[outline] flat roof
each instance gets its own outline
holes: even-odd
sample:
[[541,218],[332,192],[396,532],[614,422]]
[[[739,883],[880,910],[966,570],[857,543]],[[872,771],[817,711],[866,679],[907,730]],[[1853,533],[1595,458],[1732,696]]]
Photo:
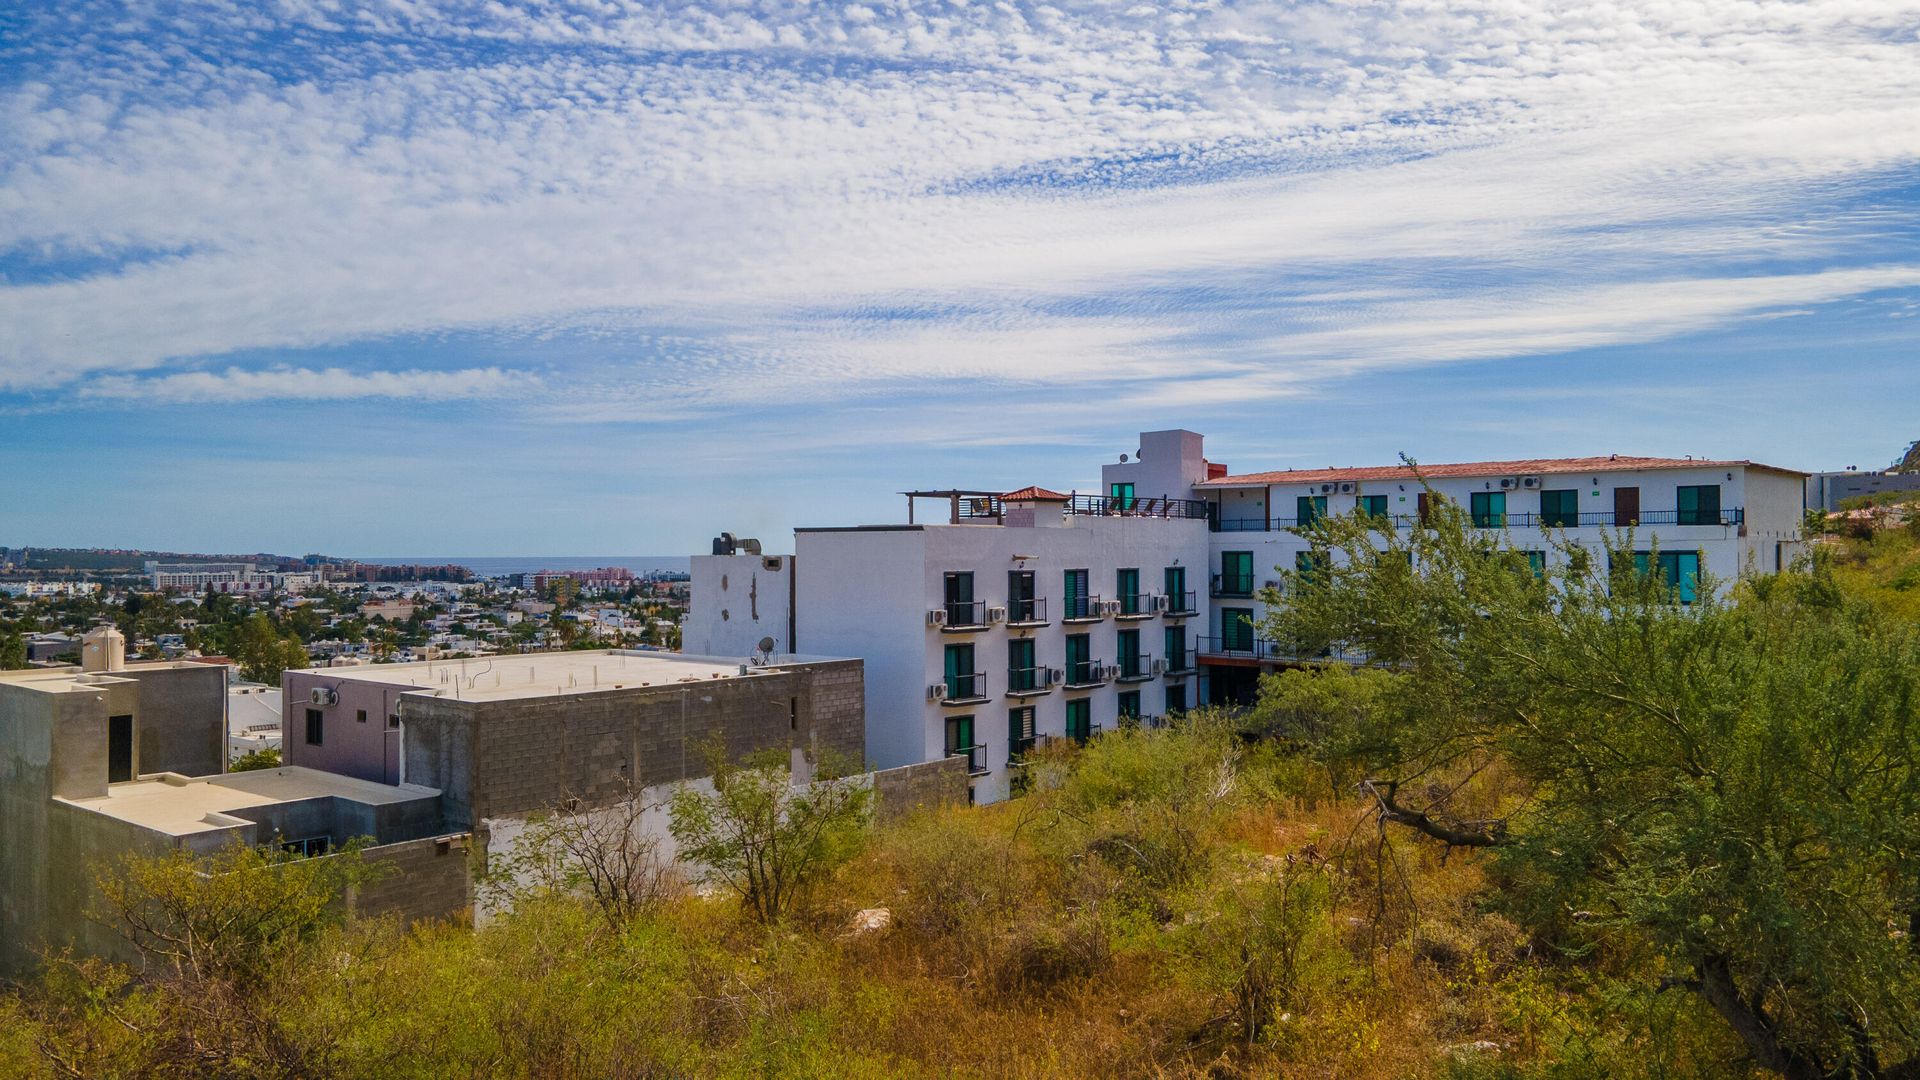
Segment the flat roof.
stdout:
[[1194,486],[1202,488],[1225,488],[1293,483],[1316,483],[1342,481],[1374,481],[1499,476],[1699,468],[1750,468],[1802,476],[1801,472],[1746,460],[1631,456],[1615,455],[1548,459],[1527,459],[1455,463],[1419,464],[1416,468],[1403,465],[1267,471],[1212,478]]
[[127,676],[146,671],[192,669],[211,670],[211,666],[187,661],[151,661],[129,663],[114,671],[86,672],[80,666],[69,665],[52,668],[34,668],[0,671],[0,685],[18,685],[41,692],[56,693],[93,691],[114,683],[127,681]]
[[240,809],[331,796],[369,805],[383,805],[437,796],[439,790],[415,785],[394,786],[296,766],[192,778],[174,774],[161,774],[109,785],[106,796],[57,800],[175,837],[233,827],[236,822],[219,816]]
[[[460,700],[498,700],[532,698],[644,687],[661,687],[742,677],[740,669],[747,657],[717,657],[634,650],[587,650],[495,655],[488,657],[301,669],[301,674],[356,682],[409,687]],[[750,666],[745,678],[798,664],[833,662],[847,658],[776,653],[766,665]]]

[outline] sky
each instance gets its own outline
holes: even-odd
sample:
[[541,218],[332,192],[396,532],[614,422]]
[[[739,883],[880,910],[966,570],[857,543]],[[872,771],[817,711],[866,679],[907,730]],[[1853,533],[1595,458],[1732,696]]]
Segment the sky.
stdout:
[[630,3],[623,0],[153,3],[19,0],[0,7],[0,544],[365,554],[686,554],[723,529],[785,547],[791,527],[900,520],[906,487],[1089,489],[1140,430],[1187,427],[1234,470],[1608,453],[1741,457],[1802,469],[1883,467],[1920,433],[1920,0],[1297,3]]

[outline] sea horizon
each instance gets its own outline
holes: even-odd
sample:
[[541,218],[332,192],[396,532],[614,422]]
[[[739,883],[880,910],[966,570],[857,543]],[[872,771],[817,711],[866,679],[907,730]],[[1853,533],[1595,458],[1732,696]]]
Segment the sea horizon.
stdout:
[[641,574],[652,571],[687,572],[690,565],[688,555],[614,555],[536,556],[501,555],[491,556],[461,556],[439,555],[399,556],[382,555],[378,556],[349,556],[364,565],[462,565],[478,576],[489,577],[549,570],[564,571],[619,567]]

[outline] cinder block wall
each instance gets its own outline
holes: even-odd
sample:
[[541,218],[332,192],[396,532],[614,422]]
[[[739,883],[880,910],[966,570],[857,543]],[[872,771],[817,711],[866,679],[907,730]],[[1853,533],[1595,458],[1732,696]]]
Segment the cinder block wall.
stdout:
[[879,771],[874,774],[876,813],[882,819],[896,817],[918,808],[940,805],[963,804],[967,801],[968,783],[967,758],[951,756],[925,762]]
[[376,880],[354,887],[347,898],[348,910],[357,918],[371,918],[392,915],[409,922],[463,918],[472,902],[469,846],[472,838],[467,833],[379,846],[366,851],[362,858],[385,869]]
[[860,660],[802,665],[735,678],[533,698],[481,701],[409,697],[402,702],[407,782],[440,788],[445,831],[468,831],[484,819],[528,814],[572,798],[600,806],[623,797],[631,786],[643,788],[708,775],[706,752],[717,736],[731,760],[761,750],[835,751],[857,764],[864,759],[864,701]]

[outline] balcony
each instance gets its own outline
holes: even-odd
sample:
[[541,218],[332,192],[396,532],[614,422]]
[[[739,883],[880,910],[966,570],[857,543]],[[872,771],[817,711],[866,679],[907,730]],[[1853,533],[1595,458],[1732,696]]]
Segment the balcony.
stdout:
[[979,632],[988,629],[987,608],[985,601],[948,601],[929,612],[930,621],[939,627],[943,633]]
[[1114,602],[1116,619],[1136,621],[1153,618],[1157,614],[1154,603],[1155,597],[1150,593],[1121,594]]
[[1266,660],[1282,658],[1281,651],[1274,642],[1249,635],[1244,636],[1206,637],[1198,639],[1198,651],[1201,655],[1226,658]]
[[1069,597],[1063,605],[1063,611],[1061,619],[1062,623],[1087,623],[1101,621],[1106,615],[1106,602],[1099,596]]
[[1107,670],[1101,662],[1092,660],[1069,664],[1065,674],[1065,688],[1070,690],[1077,689],[1086,689],[1104,685],[1107,680]]
[[990,700],[985,673],[977,673],[947,676],[942,685],[943,693],[939,701],[944,707],[985,703]]
[[1177,677],[1193,674],[1196,669],[1196,657],[1199,651],[1198,641],[1191,643],[1182,643],[1182,648],[1178,651],[1169,653],[1165,660],[1165,674],[1169,677]]
[[1043,695],[1051,691],[1056,680],[1053,670],[1045,667],[1008,668],[1008,684],[1007,695],[1011,697],[1029,697]]
[[1154,677],[1151,660],[1143,654],[1130,657],[1122,657],[1118,668],[1117,681],[1124,683],[1149,681]]
[[1026,756],[1032,752],[1038,744],[1039,740],[1037,736],[1029,736],[1010,740],[1007,761],[1007,765],[1011,768],[1027,765]]
[[949,747],[946,753],[947,757],[963,757],[967,759],[967,769],[970,776],[984,775],[990,771],[987,761],[986,747],[981,743],[965,747]]
[[1102,724],[1094,722],[1088,724],[1082,732],[1074,732],[1070,726],[1066,733],[1066,737],[1080,745],[1084,745],[1103,732]]
[[1211,595],[1216,598],[1251,598],[1254,592],[1254,578],[1250,575],[1242,576],[1236,575],[1216,574],[1212,576]]
[[1010,599],[1007,606],[1008,622],[1009,627],[1038,627],[1048,625],[1046,598]]
[[1198,615],[1197,598],[1195,591],[1185,591],[1180,593],[1170,593],[1165,598],[1164,613],[1167,618],[1183,618]]
[[[1063,508],[1064,514],[1072,516],[1128,517],[1205,520],[1209,518],[1209,505],[1206,501],[1163,497],[1127,497],[1072,494]],[[910,498],[939,497],[952,502],[952,522],[983,521],[1003,522],[1006,516],[1005,501],[1000,495],[981,492],[953,491],[908,492]]]

